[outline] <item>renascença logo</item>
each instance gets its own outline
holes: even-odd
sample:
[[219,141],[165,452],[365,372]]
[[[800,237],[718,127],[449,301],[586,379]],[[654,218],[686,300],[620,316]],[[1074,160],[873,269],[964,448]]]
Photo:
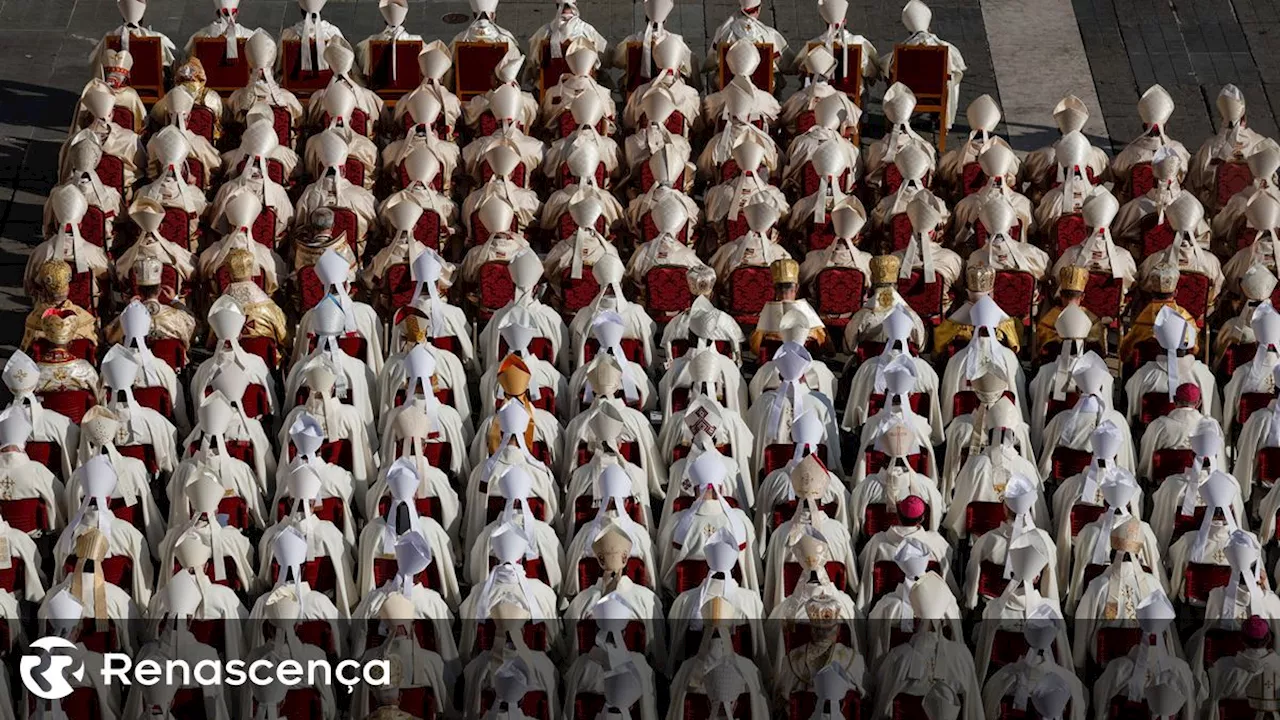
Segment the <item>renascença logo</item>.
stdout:
[[[135,660],[130,655],[122,653],[104,653],[100,667],[100,678],[90,679],[105,684],[154,686],[160,683],[182,687],[194,684],[240,686],[247,684],[260,686],[281,685],[290,687],[302,684],[309,686],[341,684],[349,694],[359,684],[385,686],[391,683],[391,666],[387,659],[377,659],[362,663],[348,659],[332,664],[327,660],[260,659],[249,662],[242,660],[205,659],[193,663],[180,658]],[[20,661],[20,673],[24,686],[38,698],[59,701],[74,692],[67,675],[84,683],[85,665],[74,653],[77,646],[62,637],[48,636],[34,641],[30,646],[37,651],[24,655]]]
[[46,700],[59,700],[70,695],[74,691],[68,680],[68,675],[78,682],[83,682],[84,664],[72,655],[54,652],[58,650],[67,651],[74,651],[77,647],[68,640],[59,637],[51,636],[41,638],[31,643],[31,647],[41,652],[26,654],[21,658],[19,668],[22,681],[27,690],[37,697]]

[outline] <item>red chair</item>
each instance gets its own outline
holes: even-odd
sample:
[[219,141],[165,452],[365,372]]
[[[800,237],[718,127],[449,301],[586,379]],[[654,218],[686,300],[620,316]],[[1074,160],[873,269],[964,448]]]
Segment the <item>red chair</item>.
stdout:
[[1256,713],[1250,702],[1247,698],[1221,699],[1218,704],[1216,716],[1219,720],[1236,720],[1240,718],[1246,718],[1250,717],[1250,713]]
[[[910,393],[908,397],[908,404],[916,415],[927,416],[931,407],[930,397],[924,393]],[[884,408],[886,400],[886,394],[874,393],[869,396],[866,412],[869,418]]]
[[[634,652],[644,652],[647,645],[647,634],[643,622],[637,620],[626,623],[622,633],[624,646]],[[596,636],[598,632],[598,625],[593,618],[587,617],[578,621],[575,627],[575,633],[579,652],[586,653],[596,646]]]
[[158,463],[154,447],[150,444],[140,445],[123,445],[117,446],[117,450],[124,456],[133,458],[143,462],[148,474],[154,478],[158,472]]
[[66,390],[40,391],[36,393],[45,409],[60,413],[69,418],[71,422],[78,425],[87,411],[97,404],[95,393],[89,390],[70,389]]
[[1280,447],[1265,447],[1258,451],[1257,464],[1257,476],[1260,483],[1266,488],[1270,488],[1280,476]]
[[[812,716],[817,708],[818,699],[816,694],[808,690],[793,692],[788,699],[787,720],[806,720]],[[851,720],[863,720],[863,697],[856,690],[849,690],[839,702],[839,708],[831,708],[832,717],[839,717]]]
[[832,267],[820,271],[814,280],[813,295],[816,302],[816,310],[827,325],[842,328],[848,323],[852,315],[862,308],[865,292],[866,278],[861,271],[853,268]]
[[1068,392],[1063,400],[1056,400],[1050,397],[1047,402],[1045,417],[1046,426],[1058,414],[1075,406],[1079,399],[1079,392]]
[[1212,280],[1207,276],[1202,274],[1190,272],[1184,272],[1180,275],[1175,294],[1175,301],[1195,318],[1198,327],[1203,328],[1209,308],[1209,300],[1212,289]]
[[1124,296],[1123,279],[1112,277],[1111,273],[1097,272],[1090,272],[1081,303],[1082,307],[1092,312],[1100,318],[1110,317],[1114,320],[1119,318]]
[[508,263],[501,261],[491,261],[482,265],[479,271],[478,288],[479,312],[482,319],[487,320],[492,317],[493,313],[509,303],[514,299],[515,287],[508,268]]
[[1059,217],[1050,231],[1050,245],[1055,259],[1061,257],[1066,250],[1085,241],[1089,237],[1090,232],[1080,213],[1070,213]]
[[[584,557],[578,564],[577,569],[579,588],[584,589],[591,587],[602,576],[603,572],[596,557]],[[627,561],[622,573],[636,584],[648,587],[652,585],[652,580],[648,576],[643,558],[631,557]]]
[[81,236],[85,241],[98,247],[107,247],[108,235],[106,227],[107,216],[101,208],[92,205],[87,207],[85,215],[79,226]]
[[91,272],[87,271],[73,274],[68,295],[73,302],[92,314],[98,315],[97,298],[93,290],[93,277]]
[[1173,410],[1173,404],[1169,397],[1167,392],[1147,392],[1140,399],[1140,422],[1145,425],[1151,423],[1157,418],[1166,415]]
[[[631,361],[641,365],[645,365],[644,346],[640,338],[622,338],[621,344],[624,356]],[[600,350],[598,341],[594,338],[589,338],[584,345],[584,362],[590,362]]]
[[439,214],[433,210],[425,210],[416,223],[413,230],[413,238],[436,251],[441,251],[441,239],[444,234],[442,230],[444,224]]
[[316,273],[314,266],[305,266],[297,272],[297,281],[301,304],[303,312],[316,306],[327,295],[327,289]]
[[[794,457],[795,449],[795,443],[774,443],[764,447],[760,477],[762,479],[770,473],[783,467]],[[818,457],[825,463],[828,457],[827,445],[819,444],[817,452]]]
[[758,322],[760,313],[767,303],[774,299],[774,289],[770,268],[761,266],[738,267],[732,271],[728,279],[728,309],[738,322],[752,326]]
[[1152,461],[1152,474],[1151,481],[1157,485],[1161,483],[1169,476],[1180,473],[1190,468],[1194,461],[1195,455],[1194,451],[1190,449],[1182,449],[1164,448],[1153,452]]
[[112,122],[129,131],[136,132],[136,118],[134,113],[127,107],[118,105],[113,108],[111,118]]
[[57,444],[52,442],[36,441],[29,440],[26,444],[25,451],[29,459],[48,468],[60,480],[67,480],[63,477],[62,468],[63,449]]
[[1130,198],[1136,198],[1144,195],[1155,186],[1155,179],[1150,162],[1141,162],[1134,165],[1130,170],[1129,176]]
[[[557,240],[566,240],[570,238],[580,229],[574,220],[571,213],[566,212],[560,216],[557,226]],[[596,219],[594,228],[601,235],[608,238],[608,228],[605,217],[601,216]]]
[[[643,215],[640,221],[640,232],[639,243],[648,242],[657,238],[660,234],[650,212]],[[690,245],[689,231],[689,225],[685,224],[675,236],[678,241],[685,245]],[[678,187],[675,189],[682,189]]]
[[[989,237],[989,232],[979,220],[973,227],[973,235],[975,247],[980,248],[984,247]],[[1010,238],[1017,239],[1023,236],[1022,223],[1017,223],[1011,227],[1008,234]]]
[[1142,254],[1144,258],[1158,253],[1170,247],[1174,240],[1174,231],[1167,221],[1161,222],[1157,213],[1153,213],[1144,217],[1140,223],[1142,243]]
[[1232,197],[1250,185],[1254,179],[1246,162],[1228,161],[1217,165],[1215,176],[1216,199],[1218,208],[1225,207]]
[[199,104],[192,108],[186,119],[186,128],[190,131],[203,137],[211,143],[215,142],[214,134],[216,122],[214,114],[207,105]]
[[1242,393],[1238,402],[1236,424],[1242,427],[1247,420],[1254,412],[1266,408],[1275,397],[1273,393],[1259,392],[1251,392],[1249,393]]
[[1202,607],[1207,601],[1211,590],[1220,587],[1224,587],[1229,583],[1233,569],[1229,566],[1189,562],[1184,570],[1184,594],[1187,602]]
[[343,176],[352,184],[358,186],[365,185],[366,167],[359,159],[349,157],[341,170]]
[[1031,323],[1036,303],[1036,278],[1029,273],[1014,271],[997,271],[992,298],[1004,312],[1014,318],[1022,318],[1024,326]]
[[1195,510],[1192,515],[1183,515],[1180,508],[1175,516],[1173,532],[1171,535],[1171,543],[1175,541],[1187,532],[1192,532],[1197,530],[1202,525],[1206,506],[1198,506]]
[[1212,667],[1219,659],[1236,655],[1244,649],[1244,638],[1239,630],[1219,627],[1206,628],[1203,640],[1202,658],[1205,667]]
[[[792,593],[804,573],[803,567],[797,562],[786,562],[783,568],[783,578],[784,594],[788,596]],[[833,585],[841,591],[845,591],[848,586],[848,573],[844,563],[830,561],[825,564],[825,570]]]
[[[797,500],[776,502],[768,514],[768,530],[773,530],[794,517],[798,504]],[[835,517],[839,509],[839,503],[834,501],[819,505],[820,509],[829,517]]]
[[277,215],[276,210],[270,207],[264,207],[251,226],[251,235],[256,242],[268,248],[274,248],[276,241]]
[[567,268],[562,271],[560,284],[562,295],[561,314],[570,319],[580,310],[590,304],[599,292],[601,288],[591,272],[591,265],[583,268],[582,277],[575,279],[571,278],[571,268]]
[[882,192],[884,197],[896,193],[901,186],[903,181],[903,177],[900,171],[895,164],[889,164],[884,168]]
[[687,267],[664,265],[651,268],[645,276],[644,306],[660,322],[668,322],[690,307],[695,299],[689,287],[687,277]]
[[43,498],[37,497],[15,499],[0,500],[0,516],[12,527],[28,534],[47,532],[51,529],[48,504]]
[[965,506],[965,530],[972,537],[977,537],[996,529],[1006,520],[1006,508],[1002,502],[988,502],[974,501]]
[[835,231],[829,218],[828,221],[821,225],[812,222],[808,223],[808,227],[802,245],[806,253],[827,248],[835,242]]
[[[680,720],[698,720],[711,717],[712,706],[707,695],[700,693],[693,693],[685,695],[683,713]],[[749,693],[742,693],[734,703],[732,720],[766,720],[763,718],[753,718],[751,698]]]
[[176,372],[180,372],[187,364],[186,347],[181,341],[175,338],[159,338],[149,342],[149,348],[154,356],[160,359],[170,366]]
[[[285,176],[283,163],[280,160],[268,158],[266,161],[266,169],[267,177],[274,182],[283,186],[288,186],[288,178]],[[241,173],[248,161],[247,157],[239,162],[236,168],[235,175]]]
[[[332,230],[332,237],[339,237],[345,235],[347,243],[353,253],[359,254],[360,250],[359,245],[362,239],[359,229],[359,221],[354,211],[344,207],[331,207],[334,217],[334,224]],[[355,180],[351,179],[354,184],[361,184]],[[363,175],[363,166],[360,166],[360,171]]]
[[1077,503],[1070,509],[1069,519],[1072,538],[1076,537],[1085,526],[1098,520],[1106,510],[1105,506],[1081,503]]
[[[973,413],[979,407],[980,401],[976,393],[971,390],[963,390],[958,392],[952,397],[953,413],[954,417]],[[1006,390],[1001,397],[1008,400],[1016,405],[1016,399],[1011,391]]]
[[[889,457],[878,450],[870,449],[865,450],[866,474],[869,475],[878,472],[889,464]],[[907,456],[907,461],[909,466],[918,473],[927,475],[930,471],[929,455],[925,451]]]
[[411,270],[407,263],[398,263],[387,268],[384,278],[384,287],[378,290],[383,296],[389,298],[391,308],[405,308],[413,302],[416,285],[411,276]]
[[925,283],[922,270],[917,269],[912,271],[910,277],[899,280],[898,287],[899,293],[911,308],[926,322],[936,325],[942,317],[944,299],[942,281],[936,277],[933,283]]
[[891,247],[894,252],[904,250],[908,245],[914,232],[909,218],[905,212],[892,216],[889,223]]
[[[132,558],[127,555],[111,555],[104,558],[102,562],[102,573],[105,581],[128,592],[132,592],[133,571],[134,567]],[[65,576],[74,573],[76,564],[78,560],[73,552],[64,561],[63,570]]]
[[[326,556],[303,562],[301,570],[302,579],[306,581],[312,589],[331,595],[336,591],[337,581],[335,570],[332,560]],[[271,560],[271,576],[273,584],[278,581],[280,573],[280,567],[276,559]]]
[[149,408],[167,417],[173,417],[173,403],[169,391],[162,386],[151,386],[149,387],[137,387],[133,389],[134,398],[141,406]]
[[104,152],[95,171],[105,186],[111,187],[124,194],[124,167],[122,159]]
[[1053,451],[1051,458],[1051,478],[1054,483],[1059,483],[1085,470],[1092,461],[1092,452],[1060,446]]
[[1094,639],[1094,655],[1097,666],[1103,667],[1112,660],[1125,655],[1141,641],[1141,629],[1134,627],[1103,627],[1096,632]]
[[975,161],[965,164],[962,169],[960,181],[960,193],[962,198],[970,195],[980,190],[987,184],[988,180],[979,163]]
[[[677,594],[696,587],[700,585],[709,573],[709,568],[704,560],[696,559],[686,559],[677,563],[675,567]],[[733,579],[741,582],[741,570],[736,564],[731,572]]]

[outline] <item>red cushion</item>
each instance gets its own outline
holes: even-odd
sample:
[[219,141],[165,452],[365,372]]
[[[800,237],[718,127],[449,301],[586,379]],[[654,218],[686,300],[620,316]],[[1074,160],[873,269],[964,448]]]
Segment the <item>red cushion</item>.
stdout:
[[167,389],[161,386],[153,386],[149,387],[134,387],[133,392],[135,400],[142,406],[154,410],[167,417],[172,417],[173,409],[172,399]]
[[319,279],[313,266],[307,266],[298,271],[297,275],[303,311],[309,310],[319,303],[326,296],[326,289],[324,283]]
[[1164,416],[1173,410],[1173,404],[1167,392],[1147,392],[1140,398],[1140,420],[1144,425],[1153,422],[1156,418]]

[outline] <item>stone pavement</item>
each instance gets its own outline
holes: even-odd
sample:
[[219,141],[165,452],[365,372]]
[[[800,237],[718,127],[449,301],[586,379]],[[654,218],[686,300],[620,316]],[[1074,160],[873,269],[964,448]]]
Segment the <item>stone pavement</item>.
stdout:
[[[1266,40],[1280,35],[1280,7],[1269,0],[1072,0],[1069,13],[1062,0],[933,0],[933,30],[959,48],[969,66],[962,85],[961,110],[979,94],[1009,95],[1007,123],[1022,139],[1020,149],[1037,146],[1055,134],[1050,110],[1066,90],[1091,100],[1094,90],[1103,115],[1090,131],[1117,150],[1139,130],[1134,105],[1142,89],[1160,81],[1179,103],[1169,132],[1193,149],[1213,131],[1213,100],[1222,84],[1233,81],[1245,91],[1254,128],[1278,136],[1276,118],[1280,104],[1280,57],[1263,52]],[[0,225],[0,315],[8,321],[0,332],[0,346],[7,350],[20,338],[20,321],[29,305],[20,284],[27,251],[38,242],[44,197],[56,181],[56,162],[76,98],[88,75],[87,56],[101,35],[120,25],[114,0],[0,0]],[[717,25],[738,7],[736,0],[679,1],[668,26],[684,35],[697,56],[704,54]],[[850,24],[886,54],[905,33],[900,23],[901,0],[852,0]],[[209,0],[153,0],[145,22],[168,35],[179,47],[213,15]],[[822,24],[812,0],[765,0],[765,18],[796,45],[821,32]],[[582,3],[584,15],[613,43],[641,27],[644,18],[640,1],[590,0]],[[412,0],[407,27],[427,37],[449,40],[461,27],[444,21],[449,14],[469,12],[465,1]],[[374,0],[331,0],[324,14],[354,42],[380,29],[382,22]],[[299,16],[295,0],[243,0],[240,23],[277,34]],[[554,13],[553,0],[503,0],[498,22],[525,39]],[[878,102],[883,86],[873,91],[864,138],[881,134]],[[1007,33],[996,42],[1000,62],[994,69],[989,35]],[[951,139],[960,140],[966,132],[961,111]],[[1035,37],[1045,37],[1043,45],[1026,41]],[[1040,53],[1023,63],[1023,53]]]

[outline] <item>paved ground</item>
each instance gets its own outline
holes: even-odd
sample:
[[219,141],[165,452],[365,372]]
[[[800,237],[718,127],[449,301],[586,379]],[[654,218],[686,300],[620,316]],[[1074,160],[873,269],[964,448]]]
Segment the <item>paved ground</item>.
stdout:
[[[1007,109],[1006,126],[1019,150],[1040,146],[1054,135],[1051,108],[1065,92],[1074,92],[1102,111],[1087,130],[1116,150],[1140,130],[1134,106],[1143,89],[1156,81],[1166,86],[1179,105],[1168,131],[1193,148],[1214,131],[1214,99],[1221,85],[1232,81],[1245,91],[1252,126],[1275,137],[1280,106],[1280,57],[1265,51],[1267,41],[1280,37],[1280,4],[1267,0],[933,0],[934,31],[960,48],[969,68],[962,87],[961,108],[981,93],[990,93]],[[43,198],[55,182],[56,159],[76,97],[88,74],[87,56],[99,37],[119,24],[114,0],[0,0],[0,225],[0,319],[0,345],[8,350],[19,337],[20,320],[28,302],[19,286],[27,250],[38,242]],[[703,54],[715,27],[737,7],[736,0],[679,1],[669,26],[684,35],[697,54]],[[887,53],[902,35],[899,0],[852,0],[849,16],[853,27]],[[145,21],[180,45],[213,15],[209,0],[155,0]],[[640,2],[592,0],[582,3],[585,16],[613,42],[640,28],[643,16]],[[795,43],[822,31],[813,1],[766,0],[765,17]],[[381,28],[381,19],[373,0],[331,0],[324,14],[355,41]],[[444,15],[468,11],[466,3],[412,0],[408,27],[429,37],[448,39],[460,28],[444,23]],[[298,17],[294,0],[244,0],[240,22],[276,33]],[[555,11],[551,0],[503,0],[500,22],[525,39]],[[871,125],[864,137],[877,137],[879,88],[873,95]],[[953,131],[959,137],[965,132],[962,116]]]

